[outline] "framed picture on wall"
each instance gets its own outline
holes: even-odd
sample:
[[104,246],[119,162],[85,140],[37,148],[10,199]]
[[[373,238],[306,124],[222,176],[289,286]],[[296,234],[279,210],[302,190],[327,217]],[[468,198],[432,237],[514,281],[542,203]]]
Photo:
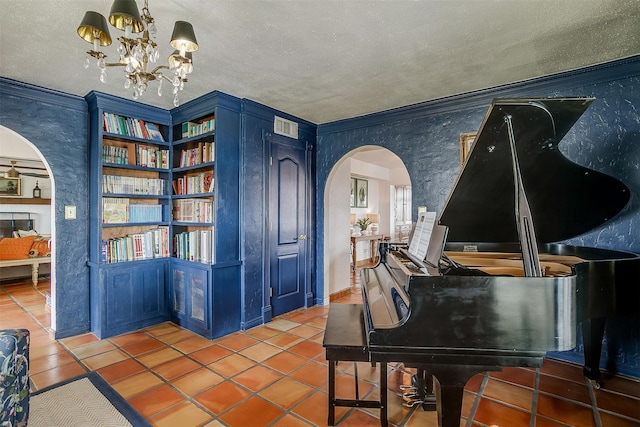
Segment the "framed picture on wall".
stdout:
[[368,181],[364,179],[356,179],[356,208],[368,208]]
[[460,163],[462,166],[465,162],[471,151],[471,148],[475,140],[477,133],[476,132],[472,133],[460,133]]
[[21,178],[0,178],[0,196],[21,196]]
[[356,190],[356,178],[353,178],[352,176],[351,181],[350,200],[350,207],[356,207],[356,196],[355,198]]

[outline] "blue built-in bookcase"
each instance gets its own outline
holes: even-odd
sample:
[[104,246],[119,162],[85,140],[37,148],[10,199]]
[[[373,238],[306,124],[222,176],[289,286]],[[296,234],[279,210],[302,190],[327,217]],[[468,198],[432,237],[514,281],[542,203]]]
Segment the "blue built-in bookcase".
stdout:
[[171,227],[175,256],[171,257],[168,283],[171,321],[209,338],[216,338],[240,329],[242,305],[241,296],[240,187],[240,123],[241,99],[218,92],[213,92],[171,110],[173,133],[172,152],[172,204],[174,212]]
[[86,97],[89,107],[90,127],[89,262],[90,272],[91,330],[99,339],[149,326],[169,319],[208,338],[219,337],[240,329],[241,297],[239,158],[240,99],[214,92],[169,111],[144,105],[93,91]]
[[91,330],[98,338],[104,338],[152,325],[169,319],[167,291],[167,284],[170,250],[171,200],[170,181],[171,177],[170,160],[172,134],[170,111],[139,104],[135,102],[92,91],[86,97],[89,110],[89,250]]

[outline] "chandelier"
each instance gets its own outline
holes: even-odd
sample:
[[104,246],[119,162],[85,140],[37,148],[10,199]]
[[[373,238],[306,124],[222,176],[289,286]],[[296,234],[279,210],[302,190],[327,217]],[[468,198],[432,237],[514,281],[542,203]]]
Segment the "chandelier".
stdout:
[[[168,65],[155,65],[160,57],[159,51],[154,40],[156,33],[154,19],[149,13],[148,0],[144,0],[144,6],[140,15],[135,0],[114,0],[109,17],[109,23],[118,29],[124,31],[124,35],[117,39],[121,42],[118,47],[119,61],[114,63],[106,63],[107,55],[100,50],[100,46],[109,46],[112,42],[105,17],[97,12],[87,11],[77,31],[80,37],[93,45],[93,49],[88,51],[84,66],[88,68],[92,58],[95,59],[100,70],[100,81],[106,83],[106,67],[123,66],[125,71],[124,89],[133,88],[133,99],[138,99],[146,90],[149,82],[158,81],[158,96],[162,95],[162,80],[172,83],[173,103],[175,107],[179,105],[178,92],[182,90],[189,74],[193,71],[192,52],[196,51],[198,47],[192,25],[185,21],[176,21],[170,43],[175,50],[167,57]],[[167,76],[161,72],[168,69]],[[133,36],[142,33],[141,37]]]

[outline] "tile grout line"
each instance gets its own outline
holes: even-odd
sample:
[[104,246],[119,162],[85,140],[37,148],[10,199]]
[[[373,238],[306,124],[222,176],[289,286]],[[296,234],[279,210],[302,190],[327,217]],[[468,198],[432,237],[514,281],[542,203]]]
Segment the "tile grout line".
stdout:
[[489,373],[485,371],[483,379],[476,395],[476,397],[467,417],[465,427],[472,427],[473,419],[477,410],[478,409],[482,394],[483,393],[489,378]]
[[593,417],[596,425],[596,427],[602,427],[602,423],[598,409],[597,402],[592,382],[589,378],[585,377],[584,379],[588,392],[591,404],[591,408],[593,413]]
[[540,372],[540,368],[535,368],[534,386],[533,390],[532,399],[531,415],[530,422],[530,427],[535,427],[536,423],[537,405],[538,407],[539,390]]
[[[241,384],[232,379],[241,372],[236,373],[232,376],[227,376],[214,370],[207,365],[197,360],[190,358],[189,355],[174,347],[174,344],[170,344],[166,343],[156,336],[151,336],[169,347],[173,348],[181,353],[185,356],[195,361],[203,367],[210,370],[219,375],[226,381],[230,381],[235,385],[244,389],[250,394],[243,399],[230,406],[218,414],[214,413],[194,398],[197,396],[187,396],[173,385],[172,381],[166,380],[153,370],[153,368],[145,366],[145,370],[150,372],[160,379],[163,383],[182,395],[186,397],[185,401],[190,402],[204,411],[211,416],[215,420],[220,421],[220,417],[236,408],[244,402],[253,397],[257,397],[265,400],[280,409],[281,407],[273,402],[267,400],[259,394],[259,391],[254,391]],[[304,399],[296,403],[292,408],[286,409],[282,407],[283,412],[277,419],[273,421],[275,423],[288,414],[302,420],[306,420],[291,410],[298,406]],[[180,403],[178,403],[146,418],[149,420],[169,411],[176,408]],[[229,350],[234,354],[242,356],[241,351],[248,347],[237,349],[227,347],[219,343],[218,345]],[[291,372],[294,372],[315,359],[307,358],[308,362]],[[282,378],[289,377],[290,372],[288,375],[276,370],[278,373],[282,374]],[[257,365],[264,366],[262,363],[249,358]],[[287,352],[287,349],[283,349],[276,346],[282,352]],[[278,330],[281,334],[287,331]],[[311,338],[301,338],[305,341]],[[114,343],[119,348],[123,350],[123,348]],[[148,391],[148,390],[137,395],[138,396]],[[199,394],[205,393],[203,389]],[[215,388],[215,385],[208,389]],[[152,389],[158,388],[154,386]],[[276,382],[275,380],[271,385]]]
[[[144,369],[140,372],[135,373],[119,379],[112,383],[108,381],[111,386],[126,380],[140,373],[147,372],[157,378],[162,382],[158,385],[124,399],[129,403],[133,399],[142,395],[147,392],[155,390],[165,385],[180,395],[184,397],[183,401],[175,404],[145,418],[149,421],[154,417],[172,410],[181,404],[185,402],[191,403],[215,419],[218,419],[215,415],[193,398],[193,396],[188,396],[183,392],[175,387],[172,383],[173,380],[166,379],[153,369],[158,366],[151,367],[139,361],[138,358],[143,355],[152,353],[160,349],[155,349],[136,355],[131,353],[122,346],[115,342],[110,338],[104,339],[112,344],[119,350],[124,352],[130,358],[127,360],[134,360],[141,364]],[[182,357],[186,357],[198,364],[202,367],[207,368],[207,366],[201,362],[192,358],[187,354],[173,346],[173,344],[168,344],[159,337],[162,335],[153,335],[143,328],[142,332],[151,339],[157,341],[167,348],[170,348],[182,354]]]
[[[154,387],[149,388],[126,399],[129,402],[133,399],[146,393],[157,389],[165,385],[177,393],[184,398],[182,402],[179,402],[164,409],[145,418],[149,421],[173,410],[181,404],[187,402],[192,404],[203,411],[215,420],[219,420],[219,416],[215,414],[194,398],[198,395],[189,396],[174,385],[173,382],[176,378],[169,380],[164,378],[153,369],[163,364],[152,367],[138,361],[144,368],[143,372],[147,372],[159,379],[162,383]],[[154,335],[145,330],[144,331],[149,337],[163,344],[166,348],[170,348],[182,354],[182,357],[186,357],[200,365],[197,369],[204,368],[215,372],[205,364],[191,357],[182,351],[174,347],[173,345],[183,340],[170,344],[162,340],[160,335]],[[132,357],[131,358],[136,360],[142,355],[152,353],[160,349],[154,349],[137,356],[132,355],[122,347],[110,340],[116,347]],[[211,386],[211,387],[201,391],[198,394],[204,393],[205,391],[215,387],[216,385]],[[115,382],[121,382],[127,378],[122,378]],[[220,375],[225,381],[230,379]],[[213,420],[207,420],[204,425],[205,425]]]
[[[9,291],[3,286],[1,288],[3,293],[23,312],[36,323],[36,325],[42,329],[48,337],[50,331],[50,327],[44,326],[34,314],[24,305]],[[85,370],[85,373],[89,372],[88,368],[59,340],[55,340],[69,356],[74,359],[76,363]],[[38,387],[33,380],[33,375],[29,375],[29,388],[33,393],[45,387]],[[45,298],[45,306],[46,304],[46,299],[42,294],[32,287],[28,288],[39,294],[39,297]],[[52,369],[49,369],[41,372],[42,373]]]
[[48,334],[50,329],[50,328],[43,325],[36,316],[31,313],[31,311],[26,308],[21,302],[16,299],[13,294],[2,287],[3,292],[10,298],[12,302],[16,305],[34,321],[41,328]]
[[[294,372],[298,371],[311,362],[317,362],[313,359],[300,355],[298,356],[303,357],[308,360],[298,367],[286,374],[263,364],[264,361],[260,362],[250,359],[255,362],[255,366],[262,366],[268,369],[272,369],[282,375],[280,379],[273,382],[259,390],[254,391],[233,379],[236,376],[250,369],[248,368],[233,375],[228,377],[210,368],[210,369],[236,386],[240,387],[248,391],[249,395],[225,409],[216,415],[207,409],[208,412],[213,414],[214,420],[221,422],[221,417],[231,412],[246,402],[253,397],[260,398],[284,412],[268,424],[273,425],[277,423],[283,418],[289,415],[293,416],[298,419],[303,420],[306,424],[310,421],[292,411],[304,402],[305,399],[317,392],[323,392],[318,388],[308,385],[316,390],[312,391],[289,408],[285,408],[267,399],[258,393],[263,390],[284,378],[289,378],[297,382],[306,383],[289,376]],[[240,353],[244,348],[237,350],[225,346],[235,354],[246,357]],[[280,348],[280,353],[285,352],[292,354],[297,354],[284,349]],[[288,329],[284,330],[276,329],[281,333],[288,333]],[[304,337],[302,342],[310,340]],[[349,415],[345,413],[345,419]]]

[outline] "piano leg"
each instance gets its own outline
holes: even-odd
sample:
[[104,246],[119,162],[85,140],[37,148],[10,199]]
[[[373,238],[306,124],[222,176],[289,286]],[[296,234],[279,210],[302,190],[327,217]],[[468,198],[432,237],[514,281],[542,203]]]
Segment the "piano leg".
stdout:
[[381,362],[380,365],[380,413],[381,427],[388,427],[388,393],[387,362]]
[[464,388],[469,379],[476,374],[488,371],[501,371],[501,366],[473,366],[453,365],[445,366],[442,365],[430,367],[436,380],[436,403],[438,414],[438,427],[460,427],[460,421]]
[[600,388],[600,360],[605,327],[605,317],[598,317],[596,318],[587,318],[582,321],[582,328],[585,363],[583,369],[584,374],[593,384],[595,388]]

